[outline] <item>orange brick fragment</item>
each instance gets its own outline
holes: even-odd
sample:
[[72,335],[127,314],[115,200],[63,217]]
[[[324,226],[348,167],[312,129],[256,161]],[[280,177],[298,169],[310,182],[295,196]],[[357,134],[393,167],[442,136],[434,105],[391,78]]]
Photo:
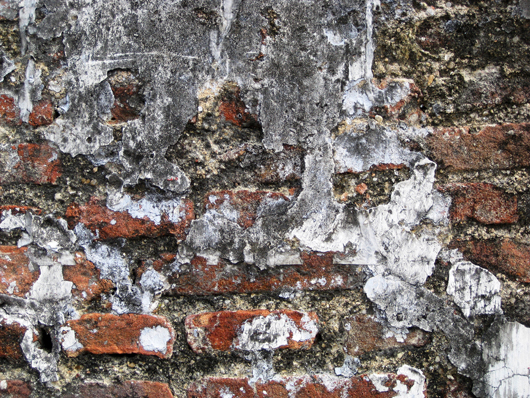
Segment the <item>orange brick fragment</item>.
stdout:
[[377,382],[385,386],[386,391],[377,387],[371,379],[375,375],[362,375],[350,378],[342,378],[326,375],[279,377],[264,382],[258,381],[252,387],[247,378],[226,378],[210,377],[191,384],[188,390],[187,398],[220,398],[224,396],[229,396],[233,398],[352,398],[368,398],[372,397],[383,398],[389,398],[400,394],[410,392],[416,382],[403,375],[389,374],[376,374]]
[[28,122],[31,126],[36,127],[46,125],[53,123],[54,117],[54,111],[52,102],[49,100],[42,100],[33,106],[32,112],[30,113]]
[[74,285],[72,292],[73,296],[80,300],[88,302],[99,298],[101,294],[110,292],[114,285],[109,279],[100,279],[100,270],[96,268],[94,264],[87,260],[85,254],[81,252],[77,252],[75,255],[76,266],[63,266],[63,278],[67,281],[71,281]]
[[489,270],[495,274],[499,272],[504,273],[524,283],[530,283],[530,245],[514,241],[509,239],[499,240],[489,240],[481,241],[476,239],[472,239],[468,241],[458,240],[453,241],[449,246],[451,248],[458,248],[463,254],[466,259]]
[[218,350],[224,351],[233,350],[249,351],[265,349],[270,350],[279,348],[304,349],[311,347],[317,332],[318,317],[316,313],[287,310],[270,311],[266,310],[242,310],[240,311],[223,311],[197,314],[188,316],[185,323],[188,342],[195,353],[200,353]]
[[468,127],[437,128],[426,140],[433,156],[439,167],[451,168],[457,170],[510,169],[520,167],[529,167],[530,159],[528,155],[530,151],[530,123],[522,123],[520,124],[505,124],[486,127],[477,133],[473,135]]
[[206,295],[230,293],[275,292],[298,290],[302,291],[348,289],[358,285],[363,280],[357,266],[345,265],[333,265],[334,253],[302,253],[301,256],[303,264],[299,265],[287,265],[266,270],[255,270],[247,264],[228,264],[222,261],[215,265],[209,265],[203,257],[195,257],[187,269],[171,273],[169,263],[166,267],[159,265],[160,269],[166,270],[169,275],[168,280],[171,286],[167,294],[200,295]]
[[265,201],[291,201],[288,197],[280,193],[265,191],[249,191],[245,190],[237,191],[230,191],[218,191],[208,193],[205,198],[205,209],[217,209],[222,212],[224,207],[229,207],[231,211],[235,210],[238,215],[237,221],[240,226],[244,228],[248,228],[252,226],[256,220],[259,206]]
[[97,383],[87,383],[77,387],[77,392],[69,394],[63,395],[63,398],[174,398],[168,385],[164,383],[147,381],[125,381],[125,382],[108,385]]
[[20,297],[24,297],[30,291],[33,284],[40,277],[40,267],[30,268],[30,263],[26,254],[27,248],[19,248],[15,246],[0,246],[0,293]]
[[24,381],[20,380],[0,380],[0,398],[29,398],[32,390],[30,384]]
[[89,352],[93,354],[132,354],[153,355],[163,358],[171,357],[175,335],[174,329],[165,317],[148,315],[132,314],[118,315],[93,313],[83,315],[80,319],[69,321],[60,328],[60,338],[63,349],[69,357],[74,357],[83,352]]
[[366,315],[357,315],[355,316],[346,318],[343,322],[345,328],[346,340],[346,349],[351,356],[359,356],[371,351],[404,346],[422,346],[428,343],[430,339],[428,334],[418,329],[412,329],[407,335],[404,342],[398,342],[395,337],[385,337],[383,326],[374,319],[376,318]]
[[0,358],[5,358],[9,360],[18,360],[23,358],[23,353],[20,345],[27,330],[27,328],[15,322],[9,323],[5,320],[0,322]]
[[38,144],[22,143],[17,146],[5,147],[0,150],[0,184],[21,183],[46,184],[48,183],[55,184],[57,180],[62,174],[61,162],[58,158],[58,152],[47,144]]
[[163,216],[161,222],[158,224],[146,217],[142,218],[135,218],[126,211],[117,212],[111,210],[103,203],[96,198],[92,198],[86,205],[71,204],[66,211],[66,216],[70,228],[73,228],[77,223],[81,222],[95,234],[99,233],[99,240],[118,238],[125,238],[127,239],[144,236],[149,237],[155,237],[169,235],[174,235],[177,239],[182,240],[186,238],[186,230],[195,216],[192,202],[187,199],[181,200],[181,212],[184,216],[176,223],[170,221],[166,214]]
[[517,197],[514,195],[510,195],[501,189],[491,184],[481,183],[471,183],[457,184],[455,183],[442,186],[438,188],[440,191],[448,193],[452,196],[450,215],[451,221],[465,221],[469,219],[473,219],[484,224],[498,224],[513,223],[517,222],[518,218]]

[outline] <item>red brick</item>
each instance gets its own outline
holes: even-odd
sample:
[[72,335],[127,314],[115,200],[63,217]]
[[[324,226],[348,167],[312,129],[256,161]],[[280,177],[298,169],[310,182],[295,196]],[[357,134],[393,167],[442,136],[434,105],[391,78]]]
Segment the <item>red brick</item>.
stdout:
[[83,352],[89,352],[93,354],[132,354],[155,355],[162,358],[169,358],[172,354],[175,333],[170,323],[165,317],[157,316],[132,314],[118,315],[94,313],[83,315],[80,319],[69,321],[61,328],[60,333],[61,342],[67,355],[71,357],[77,356]]
[[234,83],[229,83],[224,87],[219,108],[220,113],[226,121],[240,127],[249,127],[257,124],[257,116],[249,113],[244,102],[241,100],[240,89]]
[[[185,323],[188,342],[195,353],[211,352],[218,350],[224,351],[253,350],[248,349],[243,334],[246,330],[246,336],[251,335],[250,340],[257,349],[274,349],[278,348],[307,349],[311,347],[317,332],[318,316],[312,312],[307,313],[289,310],[278,310],[274,311],[262,310],[243,310],[239,311],[223,311],[197,314],[188,316]],[[303,337],[298,337],[293,334],[303,333]]]
[[0,358],[5,358],[11,360],[18,360],[23,358],[23,353],[20,345],[27,330],[27,328],[15,322],[9,323],[5,320],[0,322]]
[[126,381],[122,383],[109,385],[97,383],[87,383],[78,387],[78,392],[70,394],[63,395],[63,398],[174,398],[168,385],[164,383],[147,381]]
[[472,219],[484,224],[497,224],[514,223],[518,221],[517,204],[517,197],[513,195],[508,194],[503,190],[491,184],[481,183],[463,183],[459,184],[449,184],[437,188],[442,192],[451,194],[452,199],[450,217],[452,221],[465,221]]
[[530,159],[528,155],[530,151],[530,122],[520,124],[505,124],[485,127],[476,134],[471,133],[468,127],[437,128],[426,140],[435,161],[442,167],[460,170],[509,169],[520,167],[529,167]]
[[54,111],[52,102],[49,100],[42,100],[33,106],[32,112],[30,113],[28,122],[31,126],[36,127],[46,125],[53,123],[54,117]]
[[25,183],[44,184],[48,183],[55,184],[57,179],[62,174],[60,161],[56,150],[46,144],[36,144],[22,143],[17,146],[13,146],[9,149],[0,150],[0,162],[4,165],[0,170],[0,184],[21,183]]
[[111,109],[112,120],[108,123],[113,124],[125,122],[138,118],[145,102],[143,97],[140,93],[142,86],[136,78],[131,72],[123,70],[118,70],[110,73],[109,80],[115,101]]
[[186,235],[186,230],[195,216],[192,202],[186,199],[181,201],[181,211],[185,214],[183,219],[176,223],[171,222],[168,217],[164,215],[161,222],[158,224],[146,217],[142,219],[132,217],[127,211],[118,212],[110,210],[104,203],[96,198],[93,198],[85,205],[72,204],[67,208],[66,215],[70,228],[73,228],[77,223],[81,222],[90,230],[95,234],[98,233],[100,240],[117,238],[156,237],[167,235],[173,235],[179,240],[185,239]]
[[191,267],[185,270],[171,273],[169,265],[167,267],[168,280],[171,286],[167,294],[180,295],[207,295],[231,293],[274,292],[293,289],[301,291],[347,289],[357,286],[361,278],[356,270],[358,266],[342,265],[333,265],[333,259],[334,253],[301,253],[303,264],[299,265],[287,265],[266,270],[255,270],[247,264],[232,265],[222,261],[215,265],[209,265],[203,257],[195,257],[191,262]]
[[530,245],[516,242],[508,239],[500,240],[488,240],[482,241],[474,239],[468,241],[458,240],[453,241],[449,246],[451,248],[458,248],[463,254],[466,259],[489,270],[494,273],[500,272],[512,276],[522,282],[530,283]]
[[100,271],[96,268],[94,264],[87,260],[85,254],[81,252],[75,252],[75,258],[76,266],[63,266],[63,278],[67,281],[71,281],[74,285],[72,291],[72,295],[79,300],[89,302],[95,299],[99,299],[102,293],[109,293],[115,285],[109,280],[100,278]]
[[19,117],[19,110],[15,103],[15,99],[7,95],[0,95],[0,119],[6,123],[12,125],[21,123]]
[[30,384],[24,381],[20,380],[0,380],[0,398],[29,398],[31,394],[31,388]]
[[444,398],[470,398],[474,397],[469,388],[455,381],[448,381],[447,385],[444,392],[445,392]]
[[253,225],[257,217],[257,212],[259,207],[263,201],[289,201],[288,197],[280,193],[264,191],[252,191],[243,190],[239,191],[223,191],[211,192],[205,196],[205,209],[219,209],[225,206],[229,206],[231,210],[235,210],[238,214],[237,223],[244,228],[248,228]]
[[377,377],[389,391],[380,392],[371,380],[369,375],[361,375],[348,379],[325,375],[281,377],[277,376],[272,380],[264,382],[257,382],[254,389],[246,378],[220,378],[212,377],[204,379],[197,383],[192,383],[188,389],[188,398],[221,398],[227,396],[234,398],[365,398],[373,397],[388,398],[396,396],[400,392],[410,391],[415,382],[403,375],[385,374]]
[[403,342],[399,342],[395,337],[386,337],[384,334],[384,328],[374,317],[366,315],[357,315],[355,316],[346,318],[343,322],[346,332],[346,348],[349,354],[353,356],[359,356],[371,351],[380,350],[397,347],[412,346],[423,346],[429,342],[429,334],[418,329],[411,329]]
[[35,266],[33,270],[30,267],[30,262],[26,254],[27,249],[14,246],[0,246],[0,293],[14,296],[23,297],[29,292],[34,282],[39,278],[40,274],[39,267]]
[[187,398],[222,398],[228,396],[232,398],[255,398],[254,390],[250,385],[248,379],[244,378],[218,378],[212,377],[201,380],[199,383],[192,383],[188,389],[187,394]]

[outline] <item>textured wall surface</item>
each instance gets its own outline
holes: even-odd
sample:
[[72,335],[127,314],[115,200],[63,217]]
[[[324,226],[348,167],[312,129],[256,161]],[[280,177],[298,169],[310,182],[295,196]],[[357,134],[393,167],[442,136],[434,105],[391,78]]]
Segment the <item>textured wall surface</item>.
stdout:
[[0,12],[0,397],[217,397],[221,398],[252,397],[530,397],[530,378],[530,8],[529,0],[263,0],[2,0]]

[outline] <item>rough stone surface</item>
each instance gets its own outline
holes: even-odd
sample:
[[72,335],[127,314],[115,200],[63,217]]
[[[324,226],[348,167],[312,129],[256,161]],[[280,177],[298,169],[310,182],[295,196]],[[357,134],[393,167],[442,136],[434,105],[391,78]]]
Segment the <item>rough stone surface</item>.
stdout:
[[[16,352],[17,360],[0,357],[0,391],[7,391],[11,381],[24,381],[34,397],[77,395],[157,395],[151,388],[180,397],[201,386],[201,380],[223,380],[235,384],[203,391],[225,398],[236,394],[266,396],[465,396],[528,395],[520,381],[526,365],[512,347],[524,347],[530,322],[529,248],[530,196],[530,3],[526,0],[353,0],[305,1],[269,0],[74,0],[0,0],[0,324],[7,337],[0,342],[0,352]],[[186,327],[186,319],[210,319],[204,326]]]

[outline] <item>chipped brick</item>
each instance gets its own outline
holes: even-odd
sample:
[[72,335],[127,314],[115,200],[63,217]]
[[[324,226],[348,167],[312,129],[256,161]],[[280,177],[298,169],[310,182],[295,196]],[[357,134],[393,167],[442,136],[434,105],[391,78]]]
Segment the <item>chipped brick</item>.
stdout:
[[471,133],[468,127],[437,128],[426,140],[435,161],[442,167],[459,170],[510,169],[520,167],[528,167],[530,163],[530,158],[528,154],[530,150],[530,123],[506,124],[485,127],[476,134]]
[[[279,377],[264,382],[260,381],[256,382],[253,389],[247,378],[224,378],[210,377],[191,384],[188,390],[188,398],[221,398],[227,396],[234,398],[339,398],[347,397],[352,398],[366,398],[370,397],[387,398],[396,396],[397,392],[408,393],[413,387],[415,382],[404,375],[388,374],[362,375],[351,378],[342,378],[326,375]],[[377,380],[377,384],[386,388],[378,388],[372,380]]]
[[0,246],[0,293],[19,297],[23,297],[30,291],[33,284],[40,277],[40,271],[38,267],[33,267],[25,253],[28,249],[14,246]]
[[7,95],[0,95],[0,119],[4,122],[11,125],[17,124],[21,123],[19,119],[19,110],[15,103],[15,99]]
[[51,124],[54,119],[54,111],[52,102],[49,100],[42,100],[33,106],[32,112],[30,113],[28,122],[31,126],[36,127],[47,125]]
[[450,214],[451,221],[464,221],[472,219],[484,224],[497,224],[514,223],[518,221],[517,204],[517,197],[514,195],[509,195],[503,190],[491,184],[481,183],[474,183],[456,184],[441,185],[438,189],[442,192],[450,194],[452,198]]
[[289,201],[288,197],[280,193],[264,191],[252,191],[243,190],[239,191],[222,191],[212,192],[206,195],[205,202],[205,206],[206,210],[215,209],[221,212],[228,210],[231,212],[235,210],[237,213],[237,221],[240,226],[244,228],[248,228],[252,226],[258,216],[260,206],[265,202],[267,203],[279,201]]
[[80,319],[68,321],[60,330],[60,338],[63,349],[69,357],[74,357],[84,352],[89,352],[93,354],[132,354],[153,355],[163,358],[169,358],[172,354],[175,333],[170,323],[165,317],[157,316],[132,314],[118,315],[93,313],[83,315]]
[[476,239],[472,239],[468,241],[458,240],[453,241],[449,246],[451,248],[456,248],[462,251],[466,259],[489,270],[495,274],[499,272],[512,276],[522,282],[530,283],[530,245],[516,242],[508,239],[500,240],[489,240],[481,241]]
[[219,111],[226,121],[240,127],[251,127],[257,125],[257,116],[249,113],[244,102],[241,99],[241,95],[239,87],[234,83],[227,83],[223,89],[221,100],[219,107]]
[[0,380],[0,398],[29,398],[32,390],[30,384],[24,381],[20,380]]
[[141,218],[134,218],[129,212],[125,211],[118,212],[110,210],[104,203],[96,198],[92,198],[86,205],[71,204],[67,209],[66,214],[70,229],[78,223],[82,223],[97,236],[99,240],[118,238],[155,237],[170,235],[174,235],[177,239],[182,240],[186,238],[186,230],[195,216],[192,202],[186,199],[181,201],[180,211],[183,215],[178,223],[171,222],[168,216],[164,214],[161,221],[158,224],[147,217]]
[[27,328],[15,322],[9,323],[5,320],[0,322],[0,358],[5,358],[9,360],[18,360],[23,358],[23,353],[20,345],[27,330]]
[[60,161],[56,150],[46,144],[36,144],[22,143],[17,146],[5,146],[0,149],[0,184],[21,183],[48,184],[47,183],[55,184],[57,180],[62,174]]
[[353,356],[359,356],[371,351],[380,350],[391,348],[409,346],[421,347],[429,342],[429,334],[418,329],[414,329],[410,330],[405,339],[400,342],[393,336],[385,336],[384,328],[382,324],[376,321],[374,317],[366,315],[358,315],[344,319],[343,324],[346,331],[346,348],[349,354]]
[[63,266],[63,278],[67,281],[71,281],[74,285],[72,291],[72,295],[79,300],[89,302],[95,299],[99,299],[102,293],[109,293],[115,285],[109,280],[100,278],[100,270],[96,268],[94,264],[87,260],[85,254],[81,252],[77,252],[75,255],[75,266]]
[[299,147],[284,145],[283,147],[283,151],[270,154],[264,154],[254,163],[257,165],[256,172],[256,181],[264,183],[280,183],[286,181],[293,181],[302,179],[303,169],[303,150]]
[[87,383],[77,387],[78,391],[75,393],[64,395],[63,398],[174,398],[168,385],[165,383],[146,381],[126,381],[124,382],[115,384],[107,385],[99,383]]
[[114,98],[114,103],[110,110],[112,117],[110,124],[113,124],[125,122],[136,119],[138,118],[145,102],[144,96],[140,93],[142,85],[130,71],[122,70],[116,70],[109,73],[109,81]]
[[198,314],[187,316],[185,323],[188,342],[195,353],[212,352],[216,350],[227,351],[241,351],[268,350],[280,348],[301,349],[307,349],[311,347],[317,332],[318,316],[312,312],[307,313],[288,310],[278,310],[274,311],[262,310],[243,310],[239,311],[224,311]]
[[215,265],[209,265],[203,257],[195,257],[191,262],[191,266],[176,272],[169,273],[169,279],[171,286],[167,294],[180,295],[206,295],[230,293],[275,292],[298,290],[302,291],[348,289],[362,284],[362,277],[357,270],[357,266],[333,264],[333,253],[320,254],[314,253],[301,253],[303,264],[299,265],[287,265],[266,270],[258,270],[248,264],[229,264],[222,261]]

